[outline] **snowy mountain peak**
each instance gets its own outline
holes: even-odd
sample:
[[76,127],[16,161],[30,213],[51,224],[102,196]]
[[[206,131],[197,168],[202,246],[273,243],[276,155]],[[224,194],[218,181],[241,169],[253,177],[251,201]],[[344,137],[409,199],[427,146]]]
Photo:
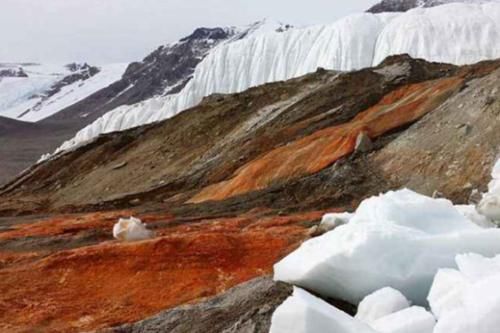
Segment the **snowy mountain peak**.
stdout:
[[289,30],[293,28],[293,25],[283,23],[279,21],[274,20],[267,18],[261,20],[249,25],[249,26],[243,28],[242,33],[244,35],[239,37],[241,38],[250,35],[254,36],[268,33],[277,32],[284,32]]
[[195,40],[206,40],[210,39],[215,40],[223,40],[227,38],[235,32],[230,28],[207,28],[201,27],[203,28],[198,28],[190,35],[184,38],[180,39],[180,42],[183,42]]
[[74,63],[65,65],[18,64],[0,65],[0,72],[0,116],[2,116],[24,121],[34,122],[46,118],[100,90],[117,80],[121,77],[126,65],[121,64],[98,67],[92,66],[85,63],[79,64]]
[[373,13],[392,12],[405,12],[411,9],[420,7],[425,8],[433,7],[446,4],[453,3],[481,4],[489,2],[499,2],[499,0],[383,0],[370,8],[367,12]]

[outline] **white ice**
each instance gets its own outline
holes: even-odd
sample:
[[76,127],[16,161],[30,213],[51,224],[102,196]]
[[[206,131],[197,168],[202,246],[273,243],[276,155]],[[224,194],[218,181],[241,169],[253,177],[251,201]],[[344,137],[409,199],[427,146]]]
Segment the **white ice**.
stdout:
[[412,306],[412,307],[404,309],[381,318],[371,324],[371,327],[378,332],[383,333],[432,333],[436,323],[434,316],[424,308],[416,306]]
[[456,254],[473,252],[489,256],[500,253],[500,230],[482,228],[468,220],[456,209],[450,201],[443,199],[433,199],[408,190],[402,190],[373,197],[362,202],[350,222],[317,238],[306,241],[300,248],[275,265],[275,279],[291,283],[316,292],[322,295],[348,301],[353,304],[357,304],[367,295],[377,290],[388,286],[399,290],[415,304],[424,305],[435,274],[441,268],[456,268],[455,259]]
[[454,270],[450,269],[442,270],[437,274],[428,297],[432,310],[439,319],[433,333],[497,333],[500,326],[500,274],[500,256],[492,258],[485,258],[477,254],[457,255],[457,263],[458,269]]
[[326,333],[330,332],[335,333],[377,333],[367,325],[357,320],[320,299],[299,288],[295,287],[292,295],[281,305],[276,309],[272,317],[270,333]]
[[328,213],[323,216],[321,221],[320,226],[323,230],[328,231],[332,230],[341,225],[343,225],[349,223],[350,219],[352,218],[353,214],[349,213]]
[[145,224],[138,218],[131,217],[127,219],[120,218],[118,222],[114,225],[113,230],[113,234],[114,238],[121,241],[128,242],[144,240],[152,238],[154,235],[153,231],[148,230]]
[[484,228],[497,228],[496,224],[493,223],[491,219],[479,213],[474,205],[455,205],[454,207],[466,218],[477,225]]
[[390,287],[385,287],[365,297],[360,303],[355,318],[368,324],[371,324],[381,318],[410,307],[410,303],[402,293]]
[[484,194],[482,199],[477,206],[477,212],[491,220],[498,225],[500,224],[500,158],[495,164],[492,171],[491,175],[492,179],[488,185],[488,192]]

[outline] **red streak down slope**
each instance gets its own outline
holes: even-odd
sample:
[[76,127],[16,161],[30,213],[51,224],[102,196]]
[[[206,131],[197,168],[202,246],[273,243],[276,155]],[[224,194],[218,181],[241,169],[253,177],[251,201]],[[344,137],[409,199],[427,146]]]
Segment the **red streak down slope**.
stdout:
[[275,149],[240,168],[231,179],[207,187],[190,199],[190,203],[198,203],[206,201],[226,199],[230,197],[265,188],[276,181],[286,181],[296,177],[315,173],[329,166],[339,159],[353,152],[355,148],[356,138],[362,132],[366,132],[369,137],[374,139],[390,131],[413,122],[430,112],[461,85],[462,79],[453,77],[404,86],[388,94],[377,104],[359,114],[350,122],[318,131],[313,134],[298,140],[288,145]]

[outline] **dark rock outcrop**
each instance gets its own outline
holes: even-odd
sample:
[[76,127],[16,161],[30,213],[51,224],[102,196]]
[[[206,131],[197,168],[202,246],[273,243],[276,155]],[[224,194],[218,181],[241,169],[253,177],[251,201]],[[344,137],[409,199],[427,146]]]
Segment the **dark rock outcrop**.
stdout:
[[[373,13],[392,12],[404,12],[414,8],[421,7],[433,7],[441,5],[451,1],[433,0],[383,0],[372,7],[366,11]],[[459,0],[455,2],[460,2]]]
[[238,286],[221,295],[200,303],[180,307],[163,312],[151,318],[135,323],[102,332],[127,333],[154,333],[159,332],[182,333],[186,332],[195,333],[268,333],[271,322],[271,317],[275,309],[291,294],[292,289],[289,285],[274,282],[270,277],[261,277]]
[[29,76],[25,73],[25,72],[22,67],[21,67],[14,69],[10,68],[6,69],[2,69],[0,66],[0,79],[3,77],[16,77],[25,78]]

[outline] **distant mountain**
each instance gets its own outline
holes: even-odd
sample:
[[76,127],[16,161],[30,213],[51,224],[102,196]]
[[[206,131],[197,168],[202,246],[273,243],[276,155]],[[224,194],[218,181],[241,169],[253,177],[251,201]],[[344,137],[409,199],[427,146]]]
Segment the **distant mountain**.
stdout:
[[494,0],[486,1],[488,0],[383,0],[372,7],[366,11],[371,13],[394,12],[404,12],[414,8],[421,7],[432,7],[454,2],[459,3],[478,3],[495,2],[499,2]]
[[154,97],[165,96],[178,93],[190,81],[197,66],[209,53],[213,49],[221,43],[244,39],[256,35],[277,30],[283,31],[291,27],[287,25],[264,20],[242,28],[231,27],[221,28],[198,28],[190,35],[174,43],[163,45],[148,55],[140,62],[131,63],[126,70],[123,77],[106,88],[101,90],[78,103],[60,112],[46,121],[50,122],[87,117],[95,119],[109,111],[121,106],[132,105]]
[[126,68],[124,64],[102,66],[98,67],[89,65],[72,63],[67,65],[25,64],[0,64],[0,116],[24,121],[35,122],[46,118],[84,99],[90,95],[104,88],[120,78]]

